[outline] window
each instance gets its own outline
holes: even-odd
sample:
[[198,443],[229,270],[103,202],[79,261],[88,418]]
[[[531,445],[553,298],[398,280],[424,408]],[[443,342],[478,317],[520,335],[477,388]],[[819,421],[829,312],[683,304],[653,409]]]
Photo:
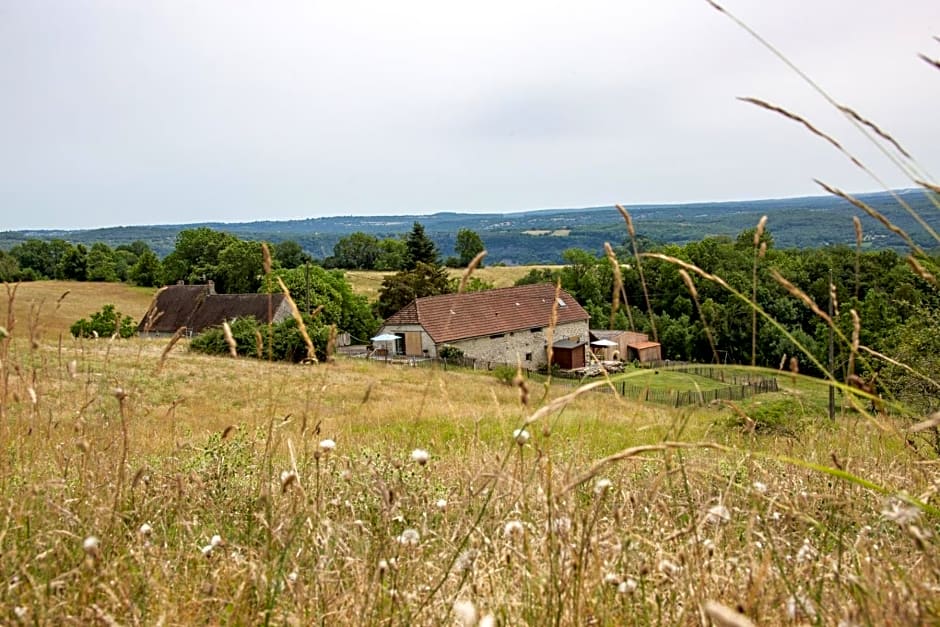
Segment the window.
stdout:
[[503,338],[505,334],[496,334],[492,335],[489,335],[490,339],[496,339]]
[[535,328],[531,328],[530,331],[532,333],[538,333],[542,331],[542,328],[540,327],[533,327]]
[[530,352],[525,354],[525,360],[527,361],[531,361],[532,359],[532,353]]

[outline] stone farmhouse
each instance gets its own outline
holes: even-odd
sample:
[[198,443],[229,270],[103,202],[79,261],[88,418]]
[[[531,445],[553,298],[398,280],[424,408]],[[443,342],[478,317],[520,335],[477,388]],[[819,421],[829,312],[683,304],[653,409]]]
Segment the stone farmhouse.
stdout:
[[284,294],[217,294],[211,281],[203,285],[189,285],[179,284],[163,287],[156,294],[138,326],[138,332],[143,335],[159,336],[175,334],[179,328],[186,328],[185,334],[191,336],[211,327],[219,326],[225,321],[230,322],[237,318],[252,317],[263,323],[276,323],[291,317],[291,311]]
[[466,357],[493,363],[521,364],[526,369],[537,369],[548,363],[547,345],[553,313],[556,317],[552,341],[553,362],[565,370],[584,366],[589,335],[589,314],[563,289],[557,296],[555,285],[547,283],[489,290],[478,292],[418,298],[387,319],[379,333],[396,335],[399,339],[388,343],[389,354],[413,357],[438,357],[442,348],[450,346],[461,350]]

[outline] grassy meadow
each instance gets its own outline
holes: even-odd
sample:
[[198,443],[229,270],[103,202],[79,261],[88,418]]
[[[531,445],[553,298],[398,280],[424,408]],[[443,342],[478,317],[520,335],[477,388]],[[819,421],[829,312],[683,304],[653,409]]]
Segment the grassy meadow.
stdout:
[[[513,286],[517,280],[528,274],[530,270],[537,268],[554,268],[559,266],[545,265],[536,265],[532,266],[485,266],[474,271],[473,276],[491,284],[496,288]],[[373,301],[377,300],[383,279],[395,272],[355,270],[345,272],[346,277],[355,293],[363,295]],[[463,268],[452,268],[447,270],[451,277],[459,279],[465,273]]]
[[[427,369],[350,359],[312,366],[203,356],[187,352],[186,340],[75,340],[66,333],[68,324],[109,302],[138,318],[149,301],[149,292],[116,285],[36,283],[19,286],[0,344],[0,443],[0,567],[7,584],[0,589],[0,617],[8,624],[405,624],[430,625],[605,624],[922,624],[940,621],[935,453],[895,417],[842,410],[834,423],[825,418],[825,385],[781,374],[781,391],[736,404],[677,410],[633,402],[603,391],[520,379],[510,387],[484,372]],[[786,429],[762,429],[769,416],[786,423]],[[651,374],[631,370],[632,384]]]

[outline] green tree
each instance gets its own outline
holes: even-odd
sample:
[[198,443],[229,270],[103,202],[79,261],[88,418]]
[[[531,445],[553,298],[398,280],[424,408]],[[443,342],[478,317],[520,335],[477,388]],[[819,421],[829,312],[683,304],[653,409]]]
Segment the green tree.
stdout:
[[162,265],[159,259],[155,253],[149,249],[142,253],[135,264],[130,269],[128,273],[129,279],[139,286],[150,287],[155,287],[163,284],[163,274]]
[[305,252],[299,243],[293,240],[284,240],[273,245],[273,253],[274,261],[282,268],[290,269],[299,267],[312,260],[311,256]]
[[404,240],[399,238],[387,238],[379,241],[379,250],[374,269],[382,271],[395,271],[403,269],[406,265],[407,253],[407,247]]
[[88,259],[88,251],[84,245],[79,244],[66,253],[62,261],[61,268],[63,278],[76,281],[83,281],[87,280]]
[[111,248],[105,244],[100,242],[96,242],[89,251],[87,259],[87,281],[94,281],[113,282],[119,280],[115,269],[114,254]]
[[906,407],[921,416],[932,413],[940,408],[940,389],[933,382],[940,380],[940,335],[937,331],[940,327],[940,309],[921,307],[916,314],[895,329],[887,343],[891,345],[888,354],[897,362],[908,367],[886,364],[878,374],[877,380],[884,390],[888,398],[902,402]]
[[122,244],[115,247],[115,251],[126,251],[132,253],[136,259],[138,258],[146,252],[151,250],[150,246],[143,240],[136,240],[128,244]]
[[239,240],[235,239],[219,252],[215,275],[216,290],[222,293],[252,293],[257,291],[261,285],[263,270],[263,254],[260,242]]
[[[163,260],[164,278],[168,284],[181,280],[188,283],[201,283],[219,278],[219,255],[230,244],[238,240],[234,236],[205,227],[200,227],[181,231],[177,236],[174,250]],[[216,289],[220,292],[224,290],[224,284],[219,285],[217,281]]]
[[376,306],[379,316],[386,318],[417,298],[444,294],[453,292],[453,284],[446,270],[440,266],[419,262],[414,269],[401,271],[384,279],[379,292],[379,298]]
[[[470,263],[477,254],[484,251],[484,245],[482,240],[478,233],[468,228],[460,228],[456,236],[455,251],[458,257],[460,266],[465,267]],[[477,267],[483,267],[482,261]]]
[[15,257],[8,253],[0,250],[0,281],[5,282],[14,282],[20,279],[20,267]]
[[288,270],[280,269],[274,272],[268,283],[263,286],[263,291],[278,292],[280,290],[275,277],[280,277],[303,313],[308,314],[319,309],[317,316],[313,319],[316,324],[331,325],[335,324],[339,330],[347,332],[359,340],[364,340],[371,336],[378,327],[378,322],[366,298],[354,293],[343,272],[339,270],[330,270],[313,265]]
[[49,243],[43,240],[32,238],[11,248],[10,253],[17,261],[21,270],[32,270],[37,278],[49,279],[55,276],[56,263],[52,248]]
[[416,221],[413,225],[412,229],[407,236],[405,241],[407,252],[405,269],[411,270],[417,268],[418,264],[424,264],[432,266],[439,266],[439,255],[437,247],[434,243],[425,233],[425,229],[423,225]]
[[360,231],[341,238],[333,247],[333,256],[327,259],[327,266],[346,269],[369,270],[375,269],[377,260],[380,254],[379,240],[373,236]]

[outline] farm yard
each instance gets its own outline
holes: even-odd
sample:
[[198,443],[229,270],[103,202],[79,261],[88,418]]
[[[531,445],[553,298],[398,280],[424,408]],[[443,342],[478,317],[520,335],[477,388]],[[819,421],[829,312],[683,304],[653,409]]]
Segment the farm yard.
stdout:
[[824,418],[826,385],[798,375],[779,376],[780,391],[736,402],[677,409],[590,390],[623,381],[657,388],[670,379],[706,389],[712,379],[681,373],[642,371],[574,387],[524,378],[504,385],[489,373],[420,368],[345,358],[313,366],[193,354],[183,339],[71,339],[68,323],[99,308],[104,297],[134,317],[147,308],[150,292],[122,288],[102,296],[102,285],[21,284],[4,325],[0,436],[5,454],[0,462],[0,566],[8,583],[0,592],[5,622],[190,625],[194,623],[359,624],[722,624],[923,624],[937,621],[936,465],[932,442],[893,414],[863,415],[845,403],[833,423]]

